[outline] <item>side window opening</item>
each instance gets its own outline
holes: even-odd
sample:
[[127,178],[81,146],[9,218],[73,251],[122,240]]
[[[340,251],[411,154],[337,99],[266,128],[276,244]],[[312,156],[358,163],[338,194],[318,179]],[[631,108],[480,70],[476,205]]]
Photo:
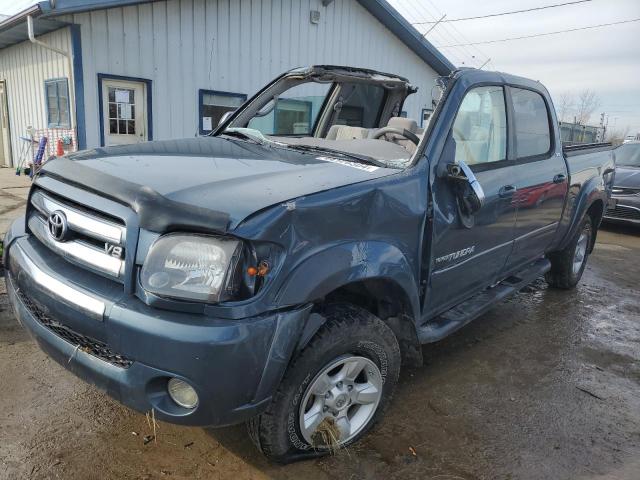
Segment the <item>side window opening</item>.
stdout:
[[513,104],[515,128],[516,148],[518,158],[524,158],[547,154],[551,148],[551,139],[548,110],[545,102],[543,98],[539,93],[529,90],[517,88],[511,88],[511,96]]
[[378,123],[381,111],[384,104],[385,92],[384,88],[378,85],[364,84],[344,84],[342,88],[342,92],[339,99],[342,103],[339,113],[334,123],[340,125],[344,125],[369,129],[378,127]]
[[456,116],[452,131],[452,135],[456,142],[456,161],[462,160],[469,165],[483,164],[505,160],[507,156],[507,125],[506,112],[503,87],[498,86],[488,86],[471,89],[465,96]]

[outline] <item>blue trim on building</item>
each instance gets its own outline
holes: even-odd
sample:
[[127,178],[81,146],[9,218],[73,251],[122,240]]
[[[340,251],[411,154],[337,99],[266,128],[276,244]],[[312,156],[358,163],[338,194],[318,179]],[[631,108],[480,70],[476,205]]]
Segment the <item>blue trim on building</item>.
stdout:
[[153,140],[153,127],[152,104],[152,80],[136,77],[123,76],[117,75],[99,73],[97,74],[98,82],[98,93],[99,113],[100,145],[105,147],[104,130],[104,111],[102,85],[102,80],[118,80],[134,82],[145,83],[146,89],[147,131],[147,140]]
[[86,149],[86,128],[85,105],[82,52],[81,39],[81,30],[79,25],[74,24],[70,26],[72,56],[73,60],[73,69],[74,91],[78,151]]
[[[226,96],[230,97],[241,98],[244,103],[247,99],[247,95],[239,93],[222,91],[203,89],[199,89],[198,94],[198,130],[201,135],[205,135],[211,132],[213,130],[204,130],[202,125],[203,113],[203,106],[204,95],[208,94]],[[214,130],[218,125],[212,125]]]

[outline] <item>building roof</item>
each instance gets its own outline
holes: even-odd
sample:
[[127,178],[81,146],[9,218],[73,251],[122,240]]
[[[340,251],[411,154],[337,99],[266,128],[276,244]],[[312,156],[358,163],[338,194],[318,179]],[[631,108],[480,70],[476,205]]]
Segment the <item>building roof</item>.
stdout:
[[[46,0],[41,1],[26,9],[8,18],[0,18],[0,49],[27,40],[28,36],[26,21],[26,16],[38,17],[38,21],[34,23],[35,36],[41,35],[61,28],[69,24],[57,20],[56,17],[62,15],[152,2],[153,0]],[[356,0],[393,33],[415,53],[441,75],[446,75],[455,69],[454,65],[413,27],[406,19],[385,0]]]

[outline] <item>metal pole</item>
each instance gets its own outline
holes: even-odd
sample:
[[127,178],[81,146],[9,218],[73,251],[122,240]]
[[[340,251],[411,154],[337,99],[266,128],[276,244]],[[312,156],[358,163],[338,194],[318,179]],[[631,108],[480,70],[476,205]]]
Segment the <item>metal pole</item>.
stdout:
[[485,66],[490,62],[491,58],[489,58],[477,69],[481,69]]

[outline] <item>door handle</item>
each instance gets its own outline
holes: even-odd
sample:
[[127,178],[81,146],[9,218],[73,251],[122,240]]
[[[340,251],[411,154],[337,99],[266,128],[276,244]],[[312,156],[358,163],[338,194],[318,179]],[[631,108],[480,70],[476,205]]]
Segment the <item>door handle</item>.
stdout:
[[566,179],[566,176],[563,174],[556,174],[553,179],[553,183],[557,184],[564,183]]
[[513,196],[517,189],[515,186],[511,185],[506,185],[502,187],[501,187],[498,193],[500,198],[508,198]]

